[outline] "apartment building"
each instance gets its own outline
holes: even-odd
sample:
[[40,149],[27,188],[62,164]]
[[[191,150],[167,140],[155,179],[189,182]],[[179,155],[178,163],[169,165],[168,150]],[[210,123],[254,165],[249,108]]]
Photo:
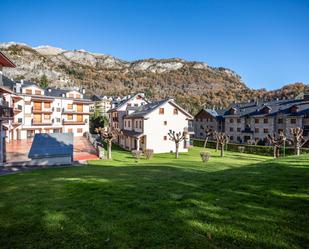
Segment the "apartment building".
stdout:
[[5,129],[6,129],[5,125],[9,123],[13,118],[13,109],[9,104],[7,100],[9,96],[14,92],[8,88],[4,86],[3,74],[2,71],[3,67],[15,67],[15,64],[7,58],[4,54],[0,52],[0,165],[4,165],[2,163],[6,161],[5,154]]
[[82,136],[84,133],[89,131],[89,105],[92,103],[90,99],[85,96],[85,92],[75,89],[67,90],[52,88],[43,89],[36,84],[31,82],[22,81],[18,82],[14,82],[6,78],[5,83],[8,88],[12,89],[13,93],[8,96],[8,100],[13,109],[14,117],[7,125],[6,136],[9,140],[15,140],[31,138],[37,133],[58,133],[67,132],[72,133],[76,136]]
[[[190,145],[190,134],[192,130],[190,126],[190,121],[194,118],[190,114],[178,105],[177,105],[173,99],[169,99],[152,102],[143,102],[143,95],[138,94],[132,97],[134,98],[123,102],[120,108],[121,116],[118,114],[117,119],[112,120],[110,124],[113,127],[121,127],[122,132],[117,141],[120,146],[128,150],[139,150],[150,149],[154,150],[154,153],[163,153],[175,151],[175,143],[169,139],[168,133],[170,129],[176,132],[182,132],[186,131],[186,136],[179,146],[179,152],[187,152]],[[141,98],[136,99],[137,95]],[[120,119],[122,120],[120,125]]]
[[[232,104],[229,108],[222,110],[214,110],[211,112],[206,112],[214,119],[220,117],[224,123],[224,127],[223,131],[230,137],[230,141],[236,143],[245,143],[249,140],[261,141],[265,140],[268,134],[278,133],[282,131],[286,134],[287,138],[291,139],[290,128],[301,127],[304,131],[304,136],[309,136],[309,93],[307,88],[304,93],[303,98],[290,100],[280,100],[257,102],[257,101],[246,103],[238,103]],[[195,116],[194,125],[198,139],[206,136],[199,130],[201,125],[204,127],[213,126],[215,130],[220,131],[219,126],[213,125],[210,118],[201,120],[200,115],[206,111],[203,110]]]
[[102,116],[108,116],[108,112],[112,107],[112,103],[114,100],[114,98],[110,96],[103,96],[93,95],[91,98],[91,99],[93,102],[93,104],[91,104],[90,109],[93,112],[95,108],[98,108],[98,110]]
[[113,102],[113,108],[108,111],[109,117],[109,126],[115,128],[123,129],[124,128],[124,124],[123,119],[126,114],[127,116],[127,109],[130,109],[134,110],[134,107],[135,108],[146,104],[150,102],[146,100],[144,94],[142,93],[138,93],[136,94],[130,97],[130,95],[125,97],[120,100]]

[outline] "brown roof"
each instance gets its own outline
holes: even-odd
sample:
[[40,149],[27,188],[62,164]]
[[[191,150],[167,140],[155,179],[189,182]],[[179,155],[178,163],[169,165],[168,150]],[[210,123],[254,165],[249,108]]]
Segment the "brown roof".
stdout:
[[0,65],[2,65],[4,67],[16,67],[16,65],[2,52],[0,52]]

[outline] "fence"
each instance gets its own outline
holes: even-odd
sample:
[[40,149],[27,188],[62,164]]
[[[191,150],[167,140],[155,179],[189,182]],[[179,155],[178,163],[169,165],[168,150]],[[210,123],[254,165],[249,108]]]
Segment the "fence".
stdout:
[[[262,155],[269,156],[273,156],[273,147],[271,146],[250,145],[246,144],[238,144],[230,143],[225,146],[226,150],[236,152],[240,152],[252,154]],[[286,147],[285,149],[281,148],[280,154],[283,155],[294,155],[294,148],[292,147]],[[194,139],[193,141],[193,145],[199,147],[203,147],[205,141],[200,139]],[[207,144],[207,148],[211,148],[215,149],[216,147],[216,142],[214,141],[208,141]],[[301,154],[305,154],[309,153],[309,148],[301,148]]]

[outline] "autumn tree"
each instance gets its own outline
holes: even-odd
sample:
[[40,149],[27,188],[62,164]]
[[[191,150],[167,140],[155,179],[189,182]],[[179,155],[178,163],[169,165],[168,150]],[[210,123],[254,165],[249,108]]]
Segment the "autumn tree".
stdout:
[[303,134],[303,129],[302,129],[299,127],[295,128],[291,128],[290,131],[293,137],[291,141],[294,146],[294,149],[295,155],[299,156],[300,154],[300,148],[308,141],[304,139]]
[[111,154],[112,148],[112,141],[116,139],[120,134],[121,136],[121,130],[119,129],[107,127],[102,128],[100,127],[98,128],[96,128],[95,131],[100,135],[101,139],[107,143],[107,148],[108,152],[107,155],[107,159],[111,160],[112,158],[112,152]]
[[275,133],[272,135],[268,134],[267,138],[270,143],[273,147],[274,151],[274,158],[278,158],[280,155],[280,150],[281,146],[285,145],[286,139],[286,137],[284,133],[282,132],[280,132],[278,138]]
[[180,142],[184,140],[185,138],[186,140],[187,135],[187,131],[181,132],[183,133],[179,132],[177,134],[177,132],[170,130],[169,129],[168,137],[169,135],[169,140],[173,141],[174,143],[175,141],[175,157],[176,159],[179,158],[179,146]]

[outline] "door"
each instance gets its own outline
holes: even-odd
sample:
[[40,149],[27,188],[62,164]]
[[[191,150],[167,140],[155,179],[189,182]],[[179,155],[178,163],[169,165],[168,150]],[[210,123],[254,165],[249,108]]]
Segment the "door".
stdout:
[[34,102],[34,110],[42,110],[42,103],[40,102]]
[[81,104],[77,104],[77,112],[83,112],[83,105]]
[[83,115],[77,115],[77,121],[79,122],[83,122]]

